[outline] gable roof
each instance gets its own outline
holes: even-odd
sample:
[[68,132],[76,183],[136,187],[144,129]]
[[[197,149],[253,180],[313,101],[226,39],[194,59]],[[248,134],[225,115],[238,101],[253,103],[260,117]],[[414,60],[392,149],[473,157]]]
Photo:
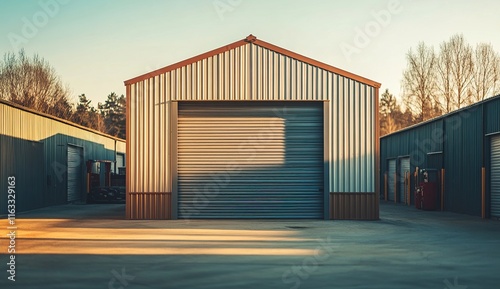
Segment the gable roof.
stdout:
[[285,49],[258,39],[254,36],[250,34],[249,36],[244,39],[235,42],[196,56],[190,58],[168,66],[161,68],[125,81],[125,85],[133,84],[159,75],[199,61],[231,50],[251,43],[289,57],[331,72],[354,80],[376,88],[380,88],[381,84],[375,81],[338,68]]

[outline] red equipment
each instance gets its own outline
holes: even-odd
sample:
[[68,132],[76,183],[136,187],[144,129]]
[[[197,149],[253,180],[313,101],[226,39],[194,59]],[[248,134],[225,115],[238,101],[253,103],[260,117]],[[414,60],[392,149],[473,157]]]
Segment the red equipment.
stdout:
[[417,209],[428,210],[436,210],[438,206],[438,171],[435,169],[420,169],[418,175],[417,186],[415,190],[415,205]]

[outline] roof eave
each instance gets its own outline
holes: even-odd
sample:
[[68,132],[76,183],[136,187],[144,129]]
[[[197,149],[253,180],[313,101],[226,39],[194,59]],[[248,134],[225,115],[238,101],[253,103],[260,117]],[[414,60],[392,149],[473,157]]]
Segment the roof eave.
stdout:
[[176,69],[196,62],[210,57],[242,46],[248,43],[245,38],[243,39],[216,49],[207,52],[187,59],[176,63],[153,71],[133,78],[125,81],[125,85],[130,85],[159,75]]
[[112,139],[117,141],[126,142],[126,140],[118,137],[107,134],[97,130],[86,127],[68,120],[64,119],[45,113],[29,108],[7,100],[0,99],[0,104],[6,105],[20,110],[29,113],[36,115],[62,123],[70,126],[90,132],[107,138]]

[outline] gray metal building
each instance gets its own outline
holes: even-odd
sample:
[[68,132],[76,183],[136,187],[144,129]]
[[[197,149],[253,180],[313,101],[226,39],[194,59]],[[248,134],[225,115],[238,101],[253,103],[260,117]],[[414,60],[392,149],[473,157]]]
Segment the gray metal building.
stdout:
[[257,39],[251,35],[244,39],[189,59],[125,81],[127,96],[127,216],[131,219],[226,218],[306,218],[329,219],[378,219],[378,116],[378,95],[379,83],[320,62]]
[[443,210],[479,216],[486,218],[500,218],[500,95],[468,107],[385,136],[381,138],[381,196],[393,202],[414,204],[414,193],[415,181],[413,174],[416,168],[434,168],[439,170],[440,174],[438,201]]
[[84,201],[87,183],[85,162],[90,159],[105,160],[122,160],[125,156],[125,140],[113,137],[46,114],[40,113],[6,101],[0,100],[0,189],[0,214],[5,214],[7,210],[7,186],[8,177],[15,177],[16,211],[20,212],[47,206]]

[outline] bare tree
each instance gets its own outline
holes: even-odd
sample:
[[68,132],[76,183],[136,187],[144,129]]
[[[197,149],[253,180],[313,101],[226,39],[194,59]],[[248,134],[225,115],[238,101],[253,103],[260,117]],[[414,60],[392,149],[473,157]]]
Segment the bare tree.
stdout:
[[437,59],[434,51],[432,47],[427,47],[422,41],[417,47],[415,53],[411,48],[407,54],[407,67],[403,74],[403,79],[402,83],[404,98],[404,102],[407,108],[415,118],[415,121],[420,122],[428,119],[434,117],[433,112],[433,99],[436,92],[436,71]]
[[403,79],[402,83],[405,103],[412,115],[415,122],[420,122],[432,117],[453,111],[476,102],[500,92],[500,56],[490,44],[481,43],[474,49],[464,39],[463,35],[454,35],[447,41],[443,42],[440,46],[439,54],[435,55],[432,46],[427,47],[423,42],[419,44],[415,52],[410,49],[407,55],[407,67],[403,74]]
[[63,86],[54,69],[43,59],[36,55],[31,58],[27,57],[23,49],[18,54],[10,53],[5,54],[3,61],[0,64],[0,99],[7,100],[36,110],[63,118],[69,118],[72,112],[72,108],[68,98],[68,89]]
[[498,53],[494,51],[493,47],[489,44],[480,43],[476,46],[474,54],[474,68],[471,88],[473,100],[475,102],[483,100],[487,97],[495,95],[500,87],[500,57]]
[[453,61],[451,53],[449,46],[443,43],[440,48],[440,52],[437,59],[436,71],[437,81],[437,86],[438,90],[434,97],[434,100],[436,104],[444,113],[448,113],[452,111],[456,108],[453,93],[453,86],[452,73]]
[[473,103],[473,100],[468,97],[468,93],[472,80],[474,68],[472,47],[468,44],[466,42],[463,35],[454,35],[449,41],[442,44],[442,46],[446,54],[447,52],[452,61],[451,71],[452,91],[454,102],[454,109],[457,109]]

